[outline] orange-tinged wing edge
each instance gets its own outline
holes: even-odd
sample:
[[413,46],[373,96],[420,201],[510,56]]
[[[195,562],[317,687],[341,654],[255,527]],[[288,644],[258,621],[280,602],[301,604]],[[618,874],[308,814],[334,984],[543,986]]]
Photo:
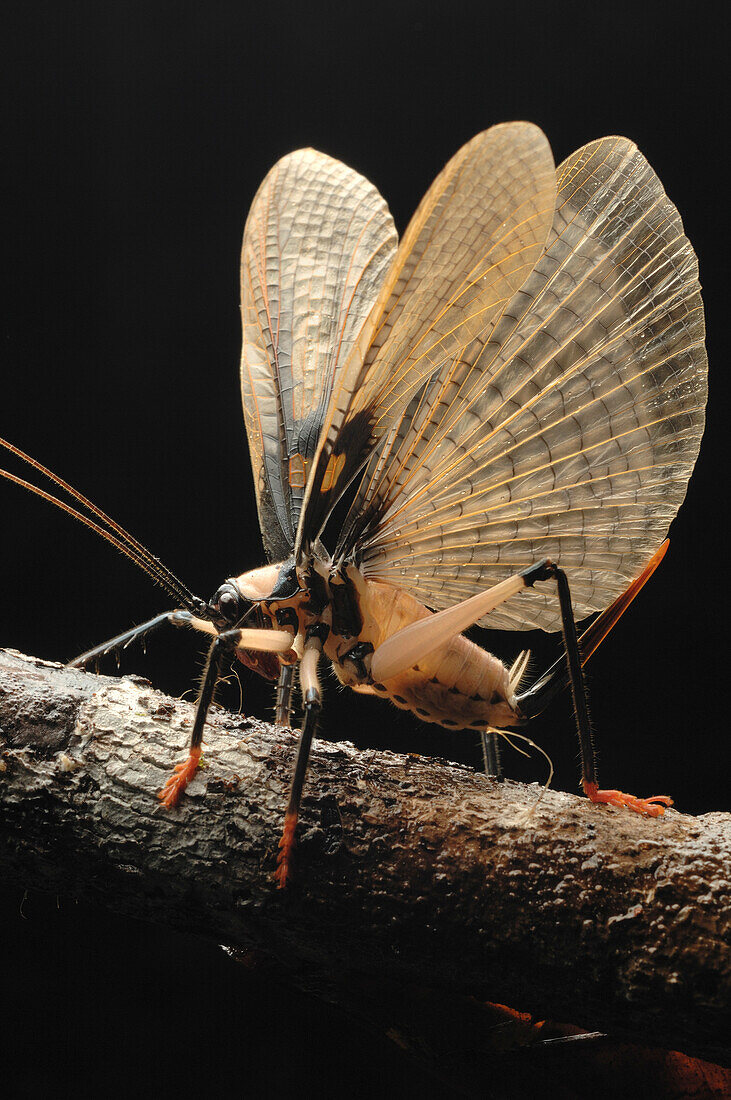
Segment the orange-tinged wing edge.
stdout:
[[610,632],[661,563],[669,547],[669,539],[666,539],[650,559],[641,573],[615,601],[601,613],[580,637],[579,641],[582,660],[582,665],[586,663]]

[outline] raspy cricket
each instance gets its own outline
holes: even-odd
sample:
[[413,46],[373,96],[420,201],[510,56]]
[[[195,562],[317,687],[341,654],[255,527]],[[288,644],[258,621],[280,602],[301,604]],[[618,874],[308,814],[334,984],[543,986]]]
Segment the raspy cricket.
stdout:
[[[123,552],[167,591],[175,607],[83,654],[71,664],[85,665],[167,623],[190,627],[211,637],[187,759],[176,766],[159,797],[172,812],[200,764],[206,721],[225,654],[277,683],[276,721],[288,725],[298,676],[304,718],[274,877],[282,888],[291,876],[300,801],[321,707],[320,663],[329,661],[339,681],[356,692],[380,696],[426,721],[482,737],[487,774],[499,775],[498,736],[537,715],[568,685],[574,700],[585,794],[591,799],[657,817],[672,802],[668,795],[640,798],[598,785],[582,667],[658,566],[699,451],[707,392],[703,312],[696,259],[677,212],[649,164],[631,141],[615,136],[585,145],[556,168],[547,139],[535,125],[511,122],[480,132],[454,156],[431,186],[399,243],[388,207],[373,185],[342,163],[308,148],[283,157],[263,180],[246,221],[241,262],[242,398],[267,565],[230,576],[208,601],[200,598],[136,540],[74,488],[8,442],[2,445],[72,498],[72,505],[7,470],[3,476],[60,506]],[[562,630],[564,655],[532,683],[527,681],[528,653],[520,652],[510,667],[463,636],[474,623],[500,630]],[[575,622],[600,613],[579,637]]]

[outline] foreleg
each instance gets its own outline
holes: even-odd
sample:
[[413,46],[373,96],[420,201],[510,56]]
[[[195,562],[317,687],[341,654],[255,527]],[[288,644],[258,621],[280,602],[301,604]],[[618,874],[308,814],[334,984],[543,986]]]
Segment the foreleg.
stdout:
[[127,648],[133,641],[158,629],[165,624],[179,625],[188,618],[193,618],[189,612],[180,610],[176,610],[162,613],[143,623],[124,632],[85,652],[70,662],[67,667],[84,667],[94,660],[102,657],[114,651]]
[[[291,649],[293,637],[290,631],[240,628],[217,634],[209,650],[200,691],[197,702],[188,758],[176,766],[158,796],[167,809],[174,807],[195,774],[200,762],[203,731],[208,711],[210,707],[218,678],[221,661],[225,653],[240,649],[279,653],[285,653]],[[215,628],[204,620],[194,620],[189,623],[192,627],[216,633]]]

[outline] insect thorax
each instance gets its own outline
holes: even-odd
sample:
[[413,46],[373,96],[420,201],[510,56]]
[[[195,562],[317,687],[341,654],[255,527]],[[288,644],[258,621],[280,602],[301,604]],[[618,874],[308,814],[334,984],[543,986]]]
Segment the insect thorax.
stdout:
[[406,670],[386,684],[375,683],[370,674],[371,655],[384,641],[412,623],[431,616],[431,612],[414,597],[394,585],[366,578],[354,564],[335,565],[327,560],[312,558],[304,566],[295,567],[294,560],[254,571],[235,579],[243,595],[250,599],[269,585],[268,597],[258,599],[263,625],[293,631],[292,655],[278,658],[284,663],[294,663],[301,658],[307,636],[316,632],[340,682],[359,692],[380,695],[421,718],[455,729],[515,724],[514,695],[505,664],[460,635],[411,669]]
[[295,638],[293,648],[299,655],[309,632],[319,625],[325,628],[319,632],[324,643],[332,636],[343,642],[351,642],[359,637],[364,622],[359,603],[366,590],[366,582],[355,566],[333,565],[329,560],[312,556],[304,564],[296,565],[293,559],[247,572],[233,580],[243,597],[258,604],[263,625],[293,631]]

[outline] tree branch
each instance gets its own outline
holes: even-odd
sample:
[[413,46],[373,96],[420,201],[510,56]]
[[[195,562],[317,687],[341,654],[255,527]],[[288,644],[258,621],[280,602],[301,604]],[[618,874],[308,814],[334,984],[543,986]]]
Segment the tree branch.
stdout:
[[5,876],[45,890],[72,895],[276,958],[285,971],[394,980],[510,1004],[539,1016],[560,1019],[721,1061],[730,1058],[729,1033],[723,1022],[731,984],[731,815],[716,813],[693,818],[672,811],[652,821],[563,793],[490,780],[454,764],[413,756],[356,751],[349,743],[315,743],[303,810],[295,880],[285,893],[275,890],[272,876],[296,742],[292,732],[214,708],[204,744],[206,765],[176,811],[163,811],[154,795],[185,750],[194,708],[164,696],[139,678],[109,679],[0,650],[0,868]]

